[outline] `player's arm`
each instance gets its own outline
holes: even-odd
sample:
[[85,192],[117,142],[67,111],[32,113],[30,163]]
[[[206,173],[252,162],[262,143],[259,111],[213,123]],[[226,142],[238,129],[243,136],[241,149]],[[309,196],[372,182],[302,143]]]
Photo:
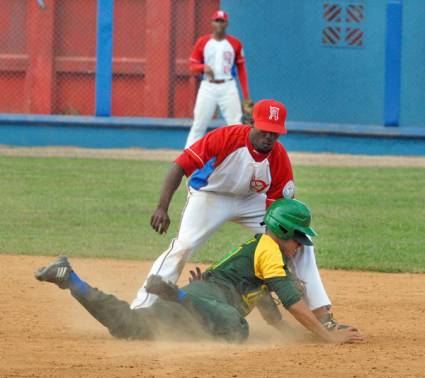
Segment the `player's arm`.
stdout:
[[216,156],[222,147],[223,137],[222,138],[223,131],[221,128],[207,134],[184,151],[175,161],[167,174],[162,187],[159,201],[156,209],[151,218],[151,225],[155,230],[161,234],[166,232],[170,223],[168,212],[169,205],[175,192],[179,186],[184,175],[188,177],[197,169],[201,168],[210,161],[211,157]]
[[277,145],[278,153],[273,153],[270,163],[272,179],[270,187],[267,192],[266,207],[270,206],[276,199],[283,198],[294,198],[295,194],[295,187],[292,166],[286,151],[281,144]]
[[244,50],[241,42],[237,39],[233,37],[229,36],[228,38],[234,49],[235,53],[235,62],[242,91],[243,97],[245,100],[249,99],[249,95],[248,80],[246,67],[245,62]]
[[267,289],[261,296],[256,303],[256,306],[265,321],[271,326],[275,327],[281,322],[282,318],[281,314],[270,292]]
[[244,99],[250,99],[249,94],[248,80],[246,67],[245,65],[245,61],[241,61],[243,62],[237,63],[237,67],[239,80],[240,83],[243,96]]
[[346,329],[337,329],[331,332],[324,327],[309,308],[304,300],[300,291],[295,286],[292,280],[288,277],[277,277],[266,280],[266,283],[270,290],[275,291],[284,306],[299,323],[326,342],[337,343],[354,342],[361,341],[362,338],[358,331],[351,327]]
[[328,331],[318,320],[311,310],[308,307],[304,300],[300,300],[287,309],[304,327],[305,327],[325,341],[333,343],[349,343],[362,341],[363,339],[357,330],[352,327],[344,329],[336,329],[332,331]]
[[192,73],[200,74],[204,73],[213,80],[214,76],[214,73],[211,67],[204,63],[203,49],[205,45],[209,38],[205,36],[200,38],[196,42],[190,57],[189,61],[190,63],[189,68]]
[[165,233],[168,228],[170,223],[170,219],[168,213],[168,209],[173,196],[175,192],[179,186],[185,173],[182,167],[178,163],[173,163],[173,164],[164,180],[161,190],[160,197],[157,207],[151,218],[150,222],[153,229],[161,234]]
[[272,327],[280,333],[284,335],[291,331],[292,327],[283,319],[280,311],[275,300],[272,296],[268,289],[256,303],[256,306],[264,320]]
[[199,74],[204,73],[209,77],[212,79],[214,78],[214,73],[211,67],[206,64],[201,63],[197,63],[191,62],[190,64],[190,68],[191,72]]

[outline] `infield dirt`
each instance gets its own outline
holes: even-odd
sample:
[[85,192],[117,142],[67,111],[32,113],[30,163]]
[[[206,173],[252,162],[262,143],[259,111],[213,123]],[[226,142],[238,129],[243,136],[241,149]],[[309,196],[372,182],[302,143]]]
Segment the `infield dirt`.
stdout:
[[[125,149],[94,149],[74,147],[55,146],[41,147],[13,147],[0,145],[0,156],[48,157],[81,158],[112,159],[144,160],[167,161],[172,161],[182,152],[179,150],[129,148]],[[289,155],[291,161],[294,166],[300,165],[317,166],[349,166],[398,167],[425,167],[425,156],[375,156],[322,153],[289,152]]]
[[[285,338],[275,333],[255,312],[249,316],[251,335],[246,344],[235,345],[213,342],[124,341],[115,339],[75,301],[67,291],[63,291],[51,284],[35,281],[33,274],[36,269],[49,262],[52,258],[3,255],[0,258],[1,306],[0,339],[0,377],[26,377],[31,376],[54,377],[134,377],[323,377],[423,377],[425,368],[425,274],[389,274],[322,270],[322,276],[334,304],[334,313],[339,320],[358,326],[365,338],[363,344],[335,345],[323,344],[293,323],[286,312],[282,315],[297,329],[294,334]],[[151,262],[84,259],[71,259],[74,269],[91,284],[128,301],[132,299],[150,266]],[[189,264],[180,281],[186,282]]]

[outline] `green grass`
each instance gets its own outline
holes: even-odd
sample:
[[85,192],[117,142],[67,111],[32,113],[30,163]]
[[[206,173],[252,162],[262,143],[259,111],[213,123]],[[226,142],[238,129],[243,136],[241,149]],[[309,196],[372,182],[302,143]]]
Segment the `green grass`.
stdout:
[[[176,232],[186,194],[184,184],[176,194],[170,210],[172,224],[166,237],[157,234],[149,227],[149,220],[158,199],[160,186],[170,164],[161,162],[117,160],[0,157],[0,253],[39,255],[55,255],[63,253],[73,256],[143,259],[156,257],[165,249]],[[319,267],[362,270],[425,272],[425,170],[420,168],[363,168],[305,167],[297,166],[295,170],[298,191],[296,196],[309,204],[313,211],[313,224],[320,235],[316,238],[317,256]],[[211,262],[221,256],[235,244],[244,241],[250,233],[235,224],[227,224],[218,231],[197,254],[195,260]]]

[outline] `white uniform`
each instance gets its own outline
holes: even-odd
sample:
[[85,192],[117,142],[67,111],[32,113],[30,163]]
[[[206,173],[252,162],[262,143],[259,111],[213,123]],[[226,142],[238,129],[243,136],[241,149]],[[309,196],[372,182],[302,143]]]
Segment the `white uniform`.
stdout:
[[[199,247],[226,221],[233,221],[246,227],[254,233],[261,233],[266,231],[261,223],[265,215],[266,205],[281,197],[292,198],[295,190],[291,165],[285,149],[280,143],[276,142],[271,152],[263,154],[254,149],[248,138],[250,126],[236,125],[214,130],[182,153],[176,160],[190,178],[187,202],[183,210],[181,222],[177,237],[173,239],[169,247],[154,263],[149,275],[154,274],[160,275],[166,281],[176,282],[186,262]],[[306,282],[306,299],[311,309],[331,304],[319,276],[312,247],[306,247],[294,261],[299,278]],[[157,297],[147,293],[143,284],[131,305],[132,309],[150,306]]]
[[228,35],[222,40],[216,40],[209,34],[198,39],[196,43],[190,59],[191,67],[197,67],[203,71],[203,65],[208,65],[214,71],[214,78],[207,77],[205,74],[199,88],[194,109],[194,121],[188,136],[186,144],[186,148],[190,146],[204,135],[208,125],[214,114],[216,108],[218,105],[227,125],[237,124],[241,122],[242,113],[239,95],[235,79],[236,71],[235,62],[239,72],[242,89],[244,93],[244,97],[248,97],[248,92],[242,44],[239,40],[232,36]]

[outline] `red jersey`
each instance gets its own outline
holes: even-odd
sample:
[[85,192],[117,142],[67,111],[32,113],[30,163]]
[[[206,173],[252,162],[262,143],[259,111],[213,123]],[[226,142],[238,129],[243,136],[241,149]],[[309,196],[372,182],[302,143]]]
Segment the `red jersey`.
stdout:
[[212,34],[208,34],[199,38],[195,44],[190,59],[190,67],[193,72],[204,72],[204,65],[210,66],[214,73],[214,80],[228,80],[236,77],[236,66],[238,71],[239,77],[244,98],[248,98],[249,94],[247,80],[247,75],[245,65],[245,60],[242,43],[237,38],[227,34],[223,40],[215,40]]
[[283,197],[288,198],[293,198],[295,190],[292,167],[286,151],[282,144],[277,141],[271,151],[266,154],[256,151],[249,140],[250,126],[242,125],[236,125],[219,128],[207,134],[201,139],[185,150],[175,161],[179,165],[183,168],[186,176],[190,176],[189,184],[193,189],[236,195],[267,194],[267,206],[276,199]]

